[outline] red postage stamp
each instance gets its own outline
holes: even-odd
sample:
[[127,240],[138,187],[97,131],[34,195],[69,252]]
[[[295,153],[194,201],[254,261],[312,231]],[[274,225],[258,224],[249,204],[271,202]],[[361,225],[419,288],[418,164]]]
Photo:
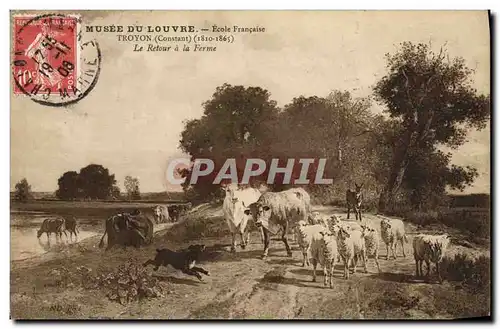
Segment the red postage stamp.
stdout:
[[45,15],[16,15],[13,19],[14,30],[13,37],[13,71],[14,85],[13,90],[14,94],[23,94],[28,96],[34,101],[43,105],[56,106],[64,106],[72,104],[83,98],[92,90],[96,83],[100,72],[100,51],[96,40],[83,40],[80,28],[80,20],[78,16],[71,15],[47,14]]
[[17,82],[14,87],[14,94],[28,93],[32,94],[36,93],[43,94],[58,93],[62,90],[70,92],[75,85],[77,68],[77,44],[78,22],[77,17],[70,16],[58,17],[51,16],[37,19],[33,16],[15,16],[14,21],[15,30],[14,41],[15,63],[13,72]]

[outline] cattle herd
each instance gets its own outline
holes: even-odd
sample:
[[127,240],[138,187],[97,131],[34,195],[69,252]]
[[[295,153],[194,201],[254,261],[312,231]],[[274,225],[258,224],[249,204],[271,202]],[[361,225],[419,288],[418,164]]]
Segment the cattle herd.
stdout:
[[[341,263],[343,267],[343,277],[348,280],[351,272],[356,273],[358,264],[362,264],[365,274],[369,259],[373,259],[380,273],[379,254],[380,239],[386,245],[386,259],[392,258],[396,259],[396,248],[400,243],[403,257],[407,257],[404,246],[408,242],[403,221],[383,216],[379,226],[362,218],[361,209],[362,200],[361,185],[356,185],[355,191],[347,190],[346,197],[348,210],[353,209],[356,221],[342,221],[335,215],[325,215],[311,209],[310,195],[302,188],[293,188],[279,192],[261,192],[255,188],[231,184],[222,186],[225,197],[223,201],[223,214],[231,235],[231,252],[236,252],[236,241],[238,234],[241,240],[240,247],[244,250],[249,243],[250,234],[248,224],[251,219],[259,231],[264,249],[262,255],[263,260],[268,256],[271,235],[279,235],[290,258],[292,253],[288,240],[288,233],[292,231],[302,254],[302,267],[313,265],[312,280],[316,282],[316,269],[319,264],[323,268],[324,285],[332,287],[332,281],[335,263]],[[98,247],[103,247],[105,235],[108,235],[106,251],[114,245],[137,247],[152,243],[154,223],[177,221],[180,215],[190,209],[191,205],[163,206],[159,205],[152,208],[152,216],[148,216],[137,209],[129,213],[120,213],[107,218],[105,230]],[[423,276],[422,266],[425,261],[427,269],[426,276],[430,275],[431,263],[435,263],[438,280],[442,282],[439,270],[439,263],[442,259],[450,241],[447,235],[439,235],[417,234],[413,240],[413,252],[416,265],[416,276]],[[203,245],[194,245],[183,251],[174,251],[166,249],[157,249],[156,259],[148,261],[144,265],[154,264],[156,270],[161,266],[171,265],[186,274],[196,276],[201,280],[199,273],[208,275],[208,271],[194,266],[196,261],[205,248]],[[69,218],[52,218],[44,220],[37,234],[38,239],[45,232],[50,242],[50,233],[54,233],[59,240],[68,231],[77,238],[77,230],[75,217]]]
[[[232,235],[231,251],[236,251],[236,235],[241,235],[241,246],[243,250],[248,243],[248,233],[247,224],[250,218],[260,230],[264,247],[262,258],[267,258],[269,250],[270,236],[279,235],[289,257],[293,256],[287,238],[289,230],[293,232],[302,253],[302,266],[313,266],[312,280],[316,281],[316,269],[318,264],[323,268],[324,284],[332,286],[333,269],[336,262],[343,263],[343,278],[349,279],[350,272],[356,273],[358,263],[362,263],[365,274],[367,270],[367,259],[373,259],[380,273],[379,254],[380,238],[386,246],[386,257],[388,261],[391,253],[395,260],[397,244],[401,245],[403,257],[407,257],[404,246],[408,241],[403,221],[383,216],[379,226],[362,219],[361,209],[362,197],[362,184],[357,185],[354,191],[348,190],[346,196],[347,210],[353,209],[357,221],[343,221],[334,215],[323,215],[311,209],[310,196],[303,188],[294,188],[279,192],[267,192],[261,193],[258,189],[231,184],[222,187],[225,194],[223,205],[224,216]],[[447,235],[439,235],[417,234],[413,240],[413,245],[417,276],[422,276],[422,265],[425,260],[427,269],[426,276],[430,276],[431,263],[435,263],[438,280],[442,281],[439,270],[439,263],[442,259],[450,241]]]
[[[166,206],[162,205],[158,205],[151,208],[151,217],[138,209],[135,209],[128,213],[124,212],[113,215],[106,220],[105,225],[105,230],[100,242],[99,247],[104,247],[104,237],[108,237],[106,251],[115,245],[130,246],[138,247],[145,244],[149,244],[152,240],[153,234],[153,227],[155,223],[175,222],[187,211],[191,208],[191,203],[186,204],[172,205]],[[77,239],[78,228],[76,219],[72,216],[48,218],[43,221],[40,228],[37,232],[37,238],[41,237],[44,232],[47,236],[48,244],[50,247],[50,235],[54,234],[57,240],[62,240],[63,233],[68,238],[69,231],[69,239]]]

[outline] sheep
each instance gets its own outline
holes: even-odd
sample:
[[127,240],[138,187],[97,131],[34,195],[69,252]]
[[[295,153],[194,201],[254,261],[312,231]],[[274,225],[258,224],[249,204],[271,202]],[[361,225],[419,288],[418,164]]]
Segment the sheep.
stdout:
[[338,253],[339,253],[343,261],[344,265],[344,278],[349,280],[349,267],[352,262],[354,268],[352,273],[356,273],[357,263],[360,257],[363,261],[364,268],[364,272],[367,273],[366,260],[366,250],[364,237],[363,232],[356,230],[349,230],[341,226],[338,231],[337,236]]
[[316,269],[318,262],[323,267],[324,281],[325,286],[329,284],[330,288],[333,288],[333,271],[336,258],[337,258],[338,252],[337,242],[334,233],[329,232],[329,230],[325,229],[312,237],[310,252],[310,261],[313,266],[313,274],[312,281],[316,282]]
[[398,219],[393,219],[385,218],[380,222],[381,231],[381,235],[382,239],[386,245],[387,253],[386,260],[390,259],[389,258],[389,248],[391,249],[394,259],[396,259],[396,251],[397,241],[401,242],[401,245],[403,253],[403,257],[406,257],[404,246],[404,242],[408,243],[408,240],[405,231],[404,223]]
[[302,267],[310,265],[308,256],[313,236],[317,235],[321,232],[325,230],[324,226],[318,224],[314,225],[308,225],[306,221],[302,220],[301,219],[295,229],[295,232],[300,249],[301,248],[303,256],[303,260]]
[[315,225],[316,224],[320,224],[326,227],[328,227],[328,221],[331,216],[321,214],[321,213],[317,211],[313,211],[308,217],[308,220],[309,224]]
[[[361,225],[355,222],[349,222],[341,221],[336,215],[332,215],[326,219],[327,227],[328,228],[330,232],[337,234],[340,228],[342,227],[346,230],[349,231],[353,230],[357,230],[361,231]],[[341,258],[340,254],[337,254],[337,262],[340,263],[341,259]]]
[[426,276],[429,277],[430,271],[430,262],[436,263],[436,270],[439,281],[441,284],[442,280],[439,269],[439,263],[442,259],[450,242],[450,240],[447,234],[439,235],[433,235],[419,234],[413,238],[413,248],[416,265],[416,276],[419,277],[423,276],[422,269],[423,260],[426,262],[427,270]]
[[366,254],[367,258],[374,257],[376,264],[378,272],[380,272],[380,268],[378,259],[379,253],[379,243],[380,239],[379,237],[379,233],[377,229],[368,225],[364,224],[365,225],[361,225],[365,241]]

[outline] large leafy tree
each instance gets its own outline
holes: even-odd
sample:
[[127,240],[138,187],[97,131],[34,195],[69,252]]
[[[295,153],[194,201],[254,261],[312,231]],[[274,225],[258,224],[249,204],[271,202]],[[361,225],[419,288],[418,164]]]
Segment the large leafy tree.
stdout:
[[238,172],[241,178],[246,159],[253,157],[265,158],[270,156],[269,149],[269,140],[272,136],[272,128],[278,113],[276,102],[270,99],[270,94],[267,90],[257,87],[232,86],[228,84],[224,84],[216,89],[210,100],[203,103],[204,112],[202,118],[187,121],[181,135],[180,148],[191,156],[192,160],[199,158],[209,158],[215,162],[215,169],[211,175],[200,178],[195,186],[190,186],[191,170],[184,170],[183,175],[186,179],[184,186],[185,191],[202,199],[207,199],[218,195],[218,189],[211,183],[227,158],[236,158]]
[[75,171],[68,171],[63,174],[58,180],[58,189],[56,192],[56,197],[60,199],[67,200],[73,200],[79,197],[79,191],[80,193],[79,186],[80,188],[79,174]]
[[[366,149],[367,142],[372,136],[369,134],[378,118],[369,111],[370,103],[368,99],[354,99],[349,92],[333,91],[326,97],[305,97],[301,96],[293,99],[291,103],[286,106],[279,116],[277,134],[272,144],[273,154],[281,154],[288,158],[327,158],[325,177],[332,178],[336,181],[344,183],[357,180],[351,173],[358,172],[360,176],[366,176],[361,173],[364,169],[369,170],[366,165],[366,160],[371,154],[372,149]],[[313,182],[317,162],[310,167],[310,181]],[[295,179],[300,175],[300,165],[294,173]],[[343,190],[339,194],[346,194]]]
[[88,197],[92,199],[106,199],[112,196],[113,191],[113,187],[116,183],[114,174],[110,174],[108,169],[101,165],[95,164],[90,164],[80,170],[79,176],[80,186],[83,196]]
[[379,201],[379,211],[383,211],[390,207],[402,184],[411,160],[416,157],[420,149],[431,149],[438,145],[445,145],[455,148],[464,143],[467,129],[472,128],[480,129],[484,128],[489,117],[490,111],[490,105],[489,96],[479,94],[472,86],[471,78],[473,71],[466,66],[464,59],[459,57],[451,60],[443,49],[438,53],[431,50],[428,45],[405,42],[395,54],[386,54],[388,73],[374,86],[374,92],[376,99],[385,104],[390,118],[399,123],[400,128],[397,135],[393,139],[392,155],[388,173]]

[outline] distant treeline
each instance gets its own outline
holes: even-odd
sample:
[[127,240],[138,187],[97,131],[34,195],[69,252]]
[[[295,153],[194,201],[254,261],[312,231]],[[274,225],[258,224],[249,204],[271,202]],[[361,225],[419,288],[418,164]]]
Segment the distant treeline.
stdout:
[[450,201],[450,207],[460,208],[465,207],[490,208],[490,195],[488,194],[483,193],[479,194],[455,195],[449,195]]
[[[151,192],[147,193],[141,193],[141,200],[135,200],[129,201],[135,203],[182,203],[186,202],[186,200],[183,192]],[[32,192],[33,197],[35,200],[50,201],[64,201],[55,197],[54,193],[48,192]],[[122,193],[120,199],[112,200],[99,200],[99,202],[107,202],[112,203],[129,202],[126,194]],[[10,192],[10,199],[13,200],[15,199],[15,192]],[[78,201],[84,201],[83,199],[81,200],[75,200]]]

